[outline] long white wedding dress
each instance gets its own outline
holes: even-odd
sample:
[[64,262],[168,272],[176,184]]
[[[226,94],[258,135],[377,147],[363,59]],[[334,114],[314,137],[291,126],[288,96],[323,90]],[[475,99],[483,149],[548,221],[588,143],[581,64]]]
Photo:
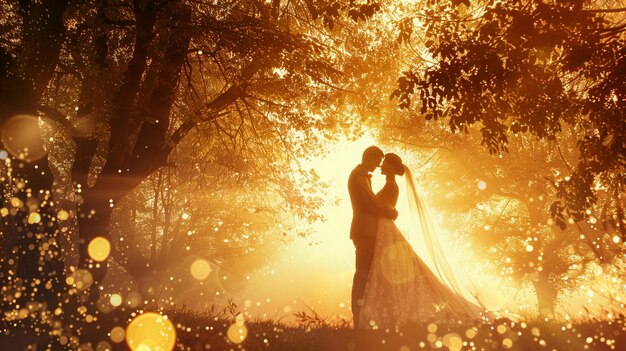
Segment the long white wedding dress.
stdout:
[[[446,256],[452,254],[442,249],[441,241],[415,189],[411,172],[405,167],[408,197],[411,211],[407,214],[413,224],[410,230],[413,246],[392,220],[385,218],[379,218],[374,254],[365,290],[358,326],[362,328],[391,328],[412,322],[441,321],[474,320],[487,317],[487,313],[467,282],[463,281],[459,267],[455,267]],[[388,181],[377,195],[379,199],[395,209],[398,196],[398,188],[394,181]],[[428,260],[432,270],[419,256],[416,249]]]

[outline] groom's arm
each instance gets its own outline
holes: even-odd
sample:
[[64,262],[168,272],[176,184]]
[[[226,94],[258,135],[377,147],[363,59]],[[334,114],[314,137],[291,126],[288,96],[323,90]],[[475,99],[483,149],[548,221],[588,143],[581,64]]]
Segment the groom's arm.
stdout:
[[398,213],[396,210],[386,206],[380,202],[380,201],[376,196],[371,189],[367,180],[365,177],[360,176],[355,178],[358,191],[361,194],[362,202],[366,209],[371,213],[389,218],[393,220],[397,219]]

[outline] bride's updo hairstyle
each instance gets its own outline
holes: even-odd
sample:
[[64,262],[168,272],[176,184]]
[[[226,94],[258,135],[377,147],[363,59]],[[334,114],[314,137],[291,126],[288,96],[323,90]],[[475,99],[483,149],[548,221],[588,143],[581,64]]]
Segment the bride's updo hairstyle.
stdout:
[[405,172],[404,167],[404,166],[401,159],[397,154],[391,153],[387,153],[385,156],[385,160],[390,164],[391,168],[396,175],[403,176]]

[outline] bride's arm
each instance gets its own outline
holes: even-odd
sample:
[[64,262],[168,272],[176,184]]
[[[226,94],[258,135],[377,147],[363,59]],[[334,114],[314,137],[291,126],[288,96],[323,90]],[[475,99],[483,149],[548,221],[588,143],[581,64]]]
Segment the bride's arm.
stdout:
[[385,205],[370,188],[366,178],[361,176],[356,178],[356,184],[361,195],[363,201],[362,202],[366,207],[367,211],[374,214],[392,219],[396,219],[398,215],[397,211],[394,209]]
[[396,207],[397,202],[399,194],[399,187],[394,183],[392,184],[387,184],[380,190],[375,194],[376,198],[382,203],[389,207],[394,208]]

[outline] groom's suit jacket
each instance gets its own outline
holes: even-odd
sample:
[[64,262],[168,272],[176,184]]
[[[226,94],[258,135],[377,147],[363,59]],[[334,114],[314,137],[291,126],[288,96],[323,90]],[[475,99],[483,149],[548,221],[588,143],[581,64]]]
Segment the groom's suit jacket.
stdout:
[[349,177],[348,183],[348,187],[351,203],[353,210],[353,215],[350,232],[350,239],[366,237],[375,237],[377,232],[377,227],[378,217],[383,216],[385,212],[383,207],[378,202],[375,195],[372,190],[370,176],[367,172],[360,164],[354,168]]

